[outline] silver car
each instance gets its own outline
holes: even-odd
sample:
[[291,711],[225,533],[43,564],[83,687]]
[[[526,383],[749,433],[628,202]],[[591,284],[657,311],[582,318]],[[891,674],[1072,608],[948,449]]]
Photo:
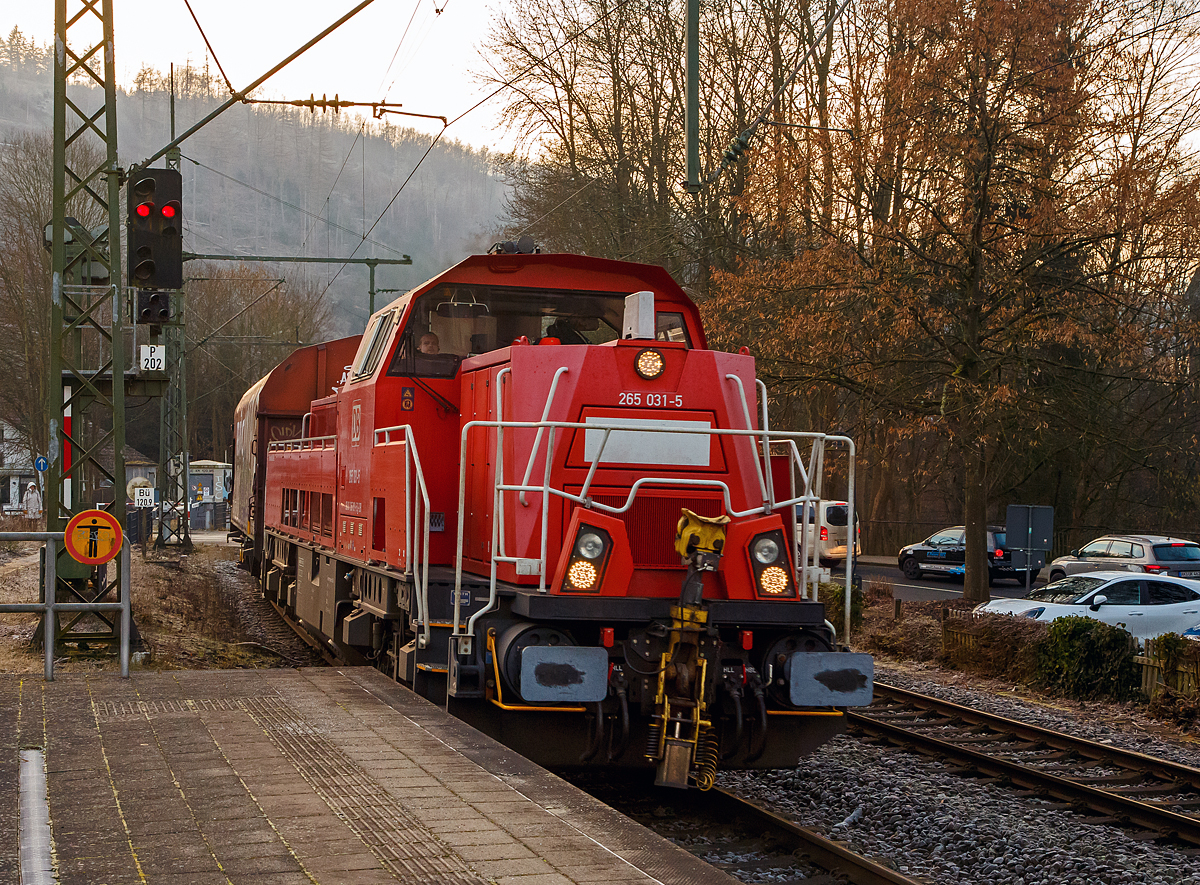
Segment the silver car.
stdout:
[[1106,535],[1051,562],[1048,580],[1052,582],[1066,576],[1095,571],[1128,571],[1195,579],[1200,579],[1200,544],[1176,537],[1153,535]]

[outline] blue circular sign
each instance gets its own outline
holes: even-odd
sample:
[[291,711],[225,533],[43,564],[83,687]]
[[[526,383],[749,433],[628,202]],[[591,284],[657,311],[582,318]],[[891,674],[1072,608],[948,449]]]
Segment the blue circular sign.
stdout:
[[35,460],[34,464],[35,468],[38,472],[44,472],[48,469],[49,463],[45,456],[38,456]]

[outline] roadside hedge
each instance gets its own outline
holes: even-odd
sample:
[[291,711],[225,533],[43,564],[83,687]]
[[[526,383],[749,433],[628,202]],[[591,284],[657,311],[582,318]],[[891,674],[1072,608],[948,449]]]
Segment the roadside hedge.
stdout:
[[1104,699],[1122,702],[1141,695],[1140,671],[1134,659],[1138,643],[1124,630],[1083,616],[1070,616],[1047,623],[1004,615],[975,615],[970,622],[971,643],[943,649],[942,662],[957,668],[1036,687],[1053,694],[1078,700]]
[[1069,616],[1052,621],[1046,636],[1037,647],[1037,683],[1051,692],[1081,700],[1105,699],[1122,701],[1134,699],[1141,694],[1140,674],[1134,659],[1137,652],[1137,641],[1125,630],[1083,616]]

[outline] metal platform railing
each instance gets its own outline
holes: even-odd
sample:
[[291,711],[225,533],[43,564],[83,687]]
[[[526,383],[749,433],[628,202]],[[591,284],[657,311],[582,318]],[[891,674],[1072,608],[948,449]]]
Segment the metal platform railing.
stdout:
[[58,551],[64,540],[62,533],[40,532],[0,532],[0,541],[41,541],[45,542],[43,601],[38,603],[0,603],[0,613],[42,613],[44,633],[44,679],[53,682],[54,676],[56,622],[58,612],[79,613],[120,612],[120,676],[129,677],[129,669],[132,622],[130,596],[130,546],[127,538],[123,543],[119,556],[121,572],[119,587],[124,589],[119,602],[56,602],[57,577],[56,570]]
[[268,445],[268,452],[274,452],[319,451],[336,448],[337,437],[332,435],[319,437],[304,437],[287,440],[272,441]]

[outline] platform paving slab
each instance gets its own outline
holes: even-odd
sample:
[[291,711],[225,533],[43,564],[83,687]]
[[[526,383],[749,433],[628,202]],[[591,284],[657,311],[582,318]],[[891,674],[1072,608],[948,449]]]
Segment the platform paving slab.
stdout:
[[49,806],[61,885],[393,885],[569,885],[600,882],[685,885],[734,881],[368,668],[290,670],[137,672],[125,681],[114,675],[60,674],[53,684],[26,675],[0,677],[0,885],[18,881],[17,751],[34,745],[45,750]]

